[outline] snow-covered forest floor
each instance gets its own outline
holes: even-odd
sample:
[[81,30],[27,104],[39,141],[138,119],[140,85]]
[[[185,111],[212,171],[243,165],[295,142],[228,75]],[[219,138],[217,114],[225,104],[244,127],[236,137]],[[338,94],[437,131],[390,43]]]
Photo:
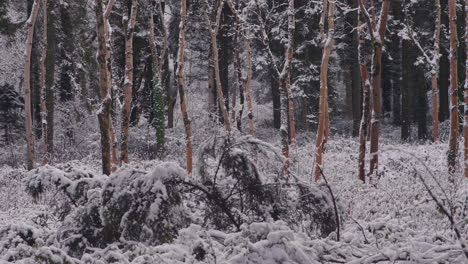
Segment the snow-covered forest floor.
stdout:
[[[131,162],[108,179],[100,174],[98,134],[87,134],[75,139],[76,150],[65,152],[70,147],[66,141],[62,154],[58,143],[56,147],[62,161],[28,173],[24,169],[3,165],[0,170],[0,262],[31,263],[467,263],[460,243],[465,243],[468,235],[468,184],[460,171],[450,176],[446,170],[446,143],[403,144],[398,142],[389,125],[384,128],[379,174],[363,185],[357,178],[357,139],[337,133],[343,129],[335,128],[326,151],[324,173],[335,196],[340,220],[339,242],[336,230],[325,236],[320,223],[312,224],[319,210],[331,212],[319,221],[334,221],[335,217],[331,197],[321,181],[318,186],[311,181],[314,148],[313,133],[299,133],[297,145],[292,150],[291,177],[281,176],[281,166],[276,154],[279,150],[279,139],[275,130],[267,128],[258,121],[257,136],[261,141],[234,135],[234,154],[247,153],[263,186],[278,184],[286,195],[276,194],[273,205],[261,200],[266,197],[239,193],[238,200],[247,199],[241,207],[237,202],[228,203],[233,214],[238,217],[237,226],[222,216],[224,212],[203,197],[204,193],[191,188],[170,187],[167,179],[171,177],[198,184],[209,191],[207,177],[213,180],[219,158],[219,150],[207,159],[204,150],[224,145],[222,131],[207,125],[208,120],[194,118],[194,131],[203,131],[203,136],[195,133],[195,171],[190,177],[177,164],[184,164],[184,144],[182,126],[168,131],[167,151],[161,161],[147,154],[154,142],[149,139],[154,132],[143,123],[132,131]],[[103,242],[112,206],[122,209],[131,197],[123,197],[130,192],[138,198],[117,221],[117,237]],[[420,174],[431,190],[453,216],[464,241],[457,239],[447,218],[433,200],[420,180]],[[236,171],[223,163],[217,185],[221,190],[238,189],[229,179],[235,178]],[[1,153],[4,164],[14,164],[14,159],[21,159],[22,147],[14,146]],[[306,200],[292,187],[292,182],[304,185],[325,201]],[[147,208],[143,218],[131,220],[130,214],[138,214],[142,209],[131,210],[131,206]],[[248,204],[263,204],[260,213],[247,210]],[[287,212],[273,218],[272,208],[278,205]],[[249,141],[258,148],[241,148],[242,143]],[[157,196],[146,196],[149,192]]]

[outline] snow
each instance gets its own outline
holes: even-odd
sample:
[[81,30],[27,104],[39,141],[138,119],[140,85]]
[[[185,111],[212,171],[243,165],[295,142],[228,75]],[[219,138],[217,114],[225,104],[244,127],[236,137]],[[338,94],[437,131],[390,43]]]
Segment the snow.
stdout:
[[[423,145],[399,144],[394,148],[394,141],[384,125],[380,156],[379,174],[371,183],[363,184],[356,180],[357,157],[355,152],[358,143],[354,139],[338,136],[332,136],[325,156],[324,171],[337,198],[342,221],[340,242],[335,240],[336,234],[323,238],[306,231],[307,222],[295,227],[284,221],[255,222],[243,224],[239,230],[217,230],[203,225],[202,218],[196,217],[203,206],[190,205],[193,223],[178,231],[178,236],[171,242],[152,244],[125,239],[114,242],[103,248],[91,248],[79,258],[68,255],[69,248],[54,238],[61,224],[58,220],[49,220],[48,228],[32,221],[44,210],[51,210],[43,206],[51,201],[46,197],[52,188],[58,188],[71,195],[79,197],[79,182],[89,184],[84,195],[88,201],[98,201],[106,195],[99,188],[119,194],[137,191],[159,193],[148,205],[148,220],[156,222],[164,200],[168,195],[164,182],[175,179],[187,180],[199,177],[193,174],[190,179],[183,169],[173,162],[160,162],[149,166],[139,162],[123,167],[109,178],[98,173],[99,167],[90,170],[78,163],[59,166],[44,166],[27,173],[4,167],[0,179],[0,187],[14,182],[15,173],[24,174],[23,178],[29,189],[43,187],[45,192],[29,214],[20,211],[5,218],[14,209],[11,204],[3,204],[0,220],[0,260],[7,261],[13,257],[24,263],[33,263],[34,256],[42,256],[58,263],[65,260],[71,263],[107,263],[111,259],[118,259],[120,263],[317,263],[340,261],[346,263],[366,263],[405,260],[415,263],[431,263],[435,262],[466,263],[459,243],[455,237],[445,216],[441,214],[415,175],[415,171],[421,173],[438,197],[445,197],[444,192],[449,200],[443,199],[446,204],[453,203],[458,227],[466,237],[467,229],[466,225],[468,184],[457,176],[447,176],[445,169],[445,143]],[[306,161],[311,159],[308,149],[314,149],[312,140],[304,144],[297,144],[291,152],[294,173],[302,182],[309,182],[310,169]],[[233,149],[233,156],[241,155],[246,144],[256,144],[273,150],[272,155],[282,157],[277,143],[273,144],[247,136],[237,140],[237,147]],[[21,205],[25,202],[23,185],[17,184],[9,195],[18,198]],[[29,231],[39,247],[26,243],[19,234]],[[263,175],[264,168],[259,166],[262,181],[274,182],[274,178]],[[143,232],[151,236],[155,235],[149,226],[141,222]],[[123,216],[120,225],[130,225],[128,213]],[[427,172],[425,166],[433,172],[443,191]],[[424,164],[417,161],[410,155],[416,155]],[[136,204],[143,203],[142,199],[135,199]],[[209,167],[215,165],[208,161]],[[192,200],[188,204],[196,203]]]

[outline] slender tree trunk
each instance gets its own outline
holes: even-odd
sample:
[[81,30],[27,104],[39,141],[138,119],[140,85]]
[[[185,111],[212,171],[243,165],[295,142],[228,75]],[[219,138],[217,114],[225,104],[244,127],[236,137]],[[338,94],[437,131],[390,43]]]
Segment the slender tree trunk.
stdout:
[[251,41],[248,37],[245,42],[245,47],[247,66],[247,75],[245,87],[246,87],[247,107],[248,107],[249,129],[251,137],[255,135],[254,127],[252,99],[251,92],[252,67],[251,52],[251,47],[250,45]]
[[43,46],[41,60],[41,121],[42,127],[43,149],[43,164],[48,164],[49,160],[48,141],[48,132],[47,115],[46,94],[46,67],[45,63],[47,54],[47,48],[48,42],[47,38],[48,34],[47,29],[48,20],[47,16],[48,12],[47,7],[47,0],[42,0],[43,8]]
[[295,128],[291,129],[291,125],[294,125],[294,120],[289,115],[289,113],[294,113],[290,88],[288,79],[291,75],[291,71],[293,55],[295,22],[294,17],[294,0],[289,0],[288,5],[288,45],[286,46],[285,61],[280,72],[275,58],[271,50],[265,27],[265,22],[262,18],[260,5],[258,0],[254,0],[259,13],[258,17],[260,21],[263,39],[262,39],[271,62],[274,73],[278,79],[281,102],[281,120],[280,133],[282,145],[282,152],[285,158],[285,161],[283,170],[287,175],[289,172],[289,135],[292,131],[295,135]]
[[[227,0],[227,3],[230,8],[232,12],[236,17],[238,29],[238,31],[242,31],[245,37],[245,48],[247,69],[246,72],[245,93],[247,101],[248,114],[249,122],[249,131],[251,136],[254,136],[253,106],[252,102],[251,89],[252,70],[251,47],[251,38],[250,34],[246,28],[243,28],[243,21],[233,4],[231,0]],[[239,47],[237,50],[236,60],[238,65],[238,80],[240,83],[241,77],[240,64],[240,55],[238,51]],[[244,106],[243,95],[243,91],[244,90],[240,91],[241,95],[241,102],[242,106],[240,111],[243,111]],[[238,119],[238,127],[242,126],[241,125],[242,112],[240,112]],[[242,84],[239,83],[239,86],[242,87]]]
[[[244,101],[243,100],[243,88],[240,82],[241,78],[242,78],[241,74],[240,64],[240,60],[238,44],[238,37],[239,27],[237,23],[236,28],[236,33],[234,43],[235,47],[234,48],[234,73],[233,71],[234,79],[235,84],[234,82],[235,87],[234,87],[232,92],[231,115],[231,119],[233,123],[236,123],[236,106],[237,94],[239,91],[239,97],[240,101]],[[241,123],[237,123],[237,127],[240,132],[242,127],[238,125]],[[240,109],[242,109],[243,104],[240,102],[239,110]]]
[[47,1],[47,47],[45,63],[46,72],[45,75],[45,95],[47,114],[46,112],[47,130],[47,151],[49,154],[48,158],[51,160],[53,156],[54,150],[54,104],[55,100],[54,91],[55,72],[56,52],[57,45],[56,44],[56,35],[55,30],[54,21],[56,21],[56,16],[52,10],[55,10],[56,4],[54,1]]
[[464,89],[464,124],[463,128],[464,138],[464,172],[465,178],[468,178],[468,0],[465,0],[465,36],[465,51],[466,55],[465,72],[466,70]]
[[[329,121],[327,117],[328,109],[328,79],[328,64],[330,55],[333,48],[334,42],[334,20],[335,4],[335,0],[330,0],[328,4],[329,4],[328,17],[328,30],[327,37],[324,44],[323,49],[323,54],[321,66],[320,79],[320,89],[319,112],[319,123],[317,132],[316,149],[316,154],[315,176],[315,180],[318,181],[321,176],[321,172],[323,164],[323,154],[325,147],[326,140],[328,136],[329,125]],[[324,0],[324,6],[326,6],[325,2],[328,0]]]
[[[440,39],[440,59],[439,66],[439,92],[439,122],[447,120],[450,118],[449,103],[450,70],[449,54],[447,47],[449,46],[448,37],[447,36]],[[448,12],[445,11],[448,9],[448,1],[441,1],[441,24],[444,28],[448,29],[449,25],[449,19]]]
[[270,81],[272,98],[273,112],[273,124],[274,128],[279,129],[281,126],[281,102],[279,84],[277,77],[277,73],[273,67],[270,67],[269,72],[270,70],[269,76],[270,74]]
[[371,157],[370,164],[370,174],[372,174],[378,170],[379,138],[380,131],[381,111],[381,73],[382,49],[384,44],[385,34],[387,27],[388,13],[390,4],[390,0],[384,0],[379,20],[378,35],[379,39],[374,44],[372,68],[372,103],[371,126],[371,136],[370,153]]
[[191,123],[187,111],[187,106],[185,93],[186,87],[185,88],[184,71],[184,62],[185,40],[185,33],[187,26],[187,7],[186,0],[181,0],[181,9],[180,13],[181,19],[180,25],[179,40],[178,63],[177,74],[180,99],[181,110],[185,128],[186,138],[186,157],[187,163],[186,168],[189,175],[192,171],[192,134]]
[[456,0],[448,0],[449,8],[449,18],[450,40],[450,109],[450,130],[449,143],[448,162],[449,172],[453,173],[456,168],[458,152],[458,131],[459,127],[458,112],[458,89],[457,60],[457,36],[456,13]]
[[25,61],[24,79],[23,79],[25,95],[25,126],[26,130],[27,150],[27,169],[30,170],[34,169],[35,165],[34,156],[34,137],[32,129],[31,104],[31,89],[30,84],[31,62],[31,54],[33,41],[34,29],[37,17],[40,4],[39,0],[35,0],[31,9],[30,15],[27,21],[27,29],[28,27],[26,44]]
[[432,114],[433,128],[432,138],[434,142],[437,142],[439,137],[439,93],[437,81],[438,76],[439,58],[440,37],[441,23],[441,9],[440,0],[435,0],[436,14],[435,28],[434,39],[434,46],[433,63],[432,61],[433,66],[431,70],[432,101],[433,110]]
[[111,149],[111,160],[112,164],[111,171],[113,172],[117,171],[118,163],[117,144],[115,128],[116,120],[116,102],[117,100],[115,91],[113,91],[112,84],[111,51],[111,45],[109,23],[109,17],[111,13],[112,8],[115,3],[115,0],[109,0],[106,8],[104,12],[104,29],[106,41],[106,51],[107,73],[107,78],[109,90],[111,94],[111,121],[109,127],[110,131]]
[[106,45],[105,23],[102,6],[102,0],[96,0],[96,8],[95,6],[97,24],[98,50],[99,78],[101,105],[98,114],[98,119],[100,128],[101,138],[102,166],[103,174],[110,175],[111,173],[111,137],[110,133],[111,119],[111,97],[107,71],[108,71],[106,56],[107,56]]
[[[125,78],[123,86],[123,96],[124,100],[122,108],[122,138],[121,145],[120,162],[127,163],[129,162],[128,153],[129,128],[131,111],[132,97],[133,75],[133,37],[138,7],[138,0],[132,0],[131,4],[131,8],[130,19],[126,18],[124,25],[126,26],[125,39]],[[124,14],[124,20],[127,15],[128,14]]]
[[158,58],[155,42],[154,25],[154,15],[152,12],[149,19],[149,44],[151,53],[152,65],[153,70],[152,74],[154,98],[155,103],[153,112],[154,112],[153,126],[154,126],[156,130],[156,134],[157,148],[158,152],[162,151],[164,147],[165,137],[165,127],[164,106],[163,89],[161,84],[162,78],[162,72],[164,54],[160,54],[162,55],[160,61]]
[[[242,116],[244,108],[244,88],[241,82],[242,78],[241,63],[239,48],[239,42],[240,28],[239,21],[236,21],[236,34],[234,44],[235,42],[234,55],[234,74],[235,86],[236,86],[233,90],[232,98],[232,102],[231,117],[233,121],[237,123],[237,127],[239,131],[242,131]],[[236,109],[237,91],[239,94],[239,114],[236,120],[236,113],[237,107]]]
[[217,94],[219,107],[220,107],[224,122],[225,128],[227,132],[231,132],[231,123],[230,123],[228,111],[226,107],[225,97],[223,93],[223,89],[221,83],[220,71],[219,64],[219,54],[217,40],[217,35],[220,24],[220,18],[224,5],[224,1],[221,2],[217,10],[216,17],[216,21],[214,21],[214,25],[212,25],[213,21],[212,22],[208,13],[208,4],[206,0],[205,1],[205,18],[209,28],[210,37],[211,41],[211,47],[213,55],[214,73],[214,77],[216,85]]
[[413,93],[411,90],[414,86],[414,82],[413,80],[415,75],[414,70],[414,58],[413,54],[414,50],[411,48],[411,44],[410,40],[402,40],[402,49],[401,47],[402,59],[401,63],[402,71],[401,100],[401,139],[405,141],[409,140],[411,135],[411,116],[413,107],[412,102],[413,97]]
[[[368,80],[368,73],[366,64],[365,43],[366,38],[365,33],[363,26],[365,24],[364,17],[360,8],[358,11],[358,35],[359,41],[358,50],[359,68],[360,70],[361,84],[363,92],[362,115],[360,123],[359,132],[359,155],[358,159],[359,175],[359,179],[365,183],[365,166],[366,144],[366,139],[368,128],[368,121],[370,109],[369,103],[370,83]],[[363,5],[365,5],[365,0],[357,0],[362,2]]]
[[[352,49],[352,56],[353,60],[351,61],[352,65],[351,73],[352,79],[352,108],[353,126],[353,130],[352,135],[357,137],[359,133],[360,123],[362,112],[361,108],[362,106],[361,83],[360,69],[359,64],[358,51],[359,37],[357,31],[353,30],[352,35],[352,41],[351,45]],[[358,22],[357,23],[358,18],[355,12],[351,17],[351,24],[353,29],[357,26]],[[353,8],[357,7],[357,0],[352,0]]]
[[208,77],[208,109],[213,120],[215,120],[217,115],[217,110],[216,103],[217,105],[216,87],[214,79],[214,65],[212,52],[211,45],[210,47],[209,56]]

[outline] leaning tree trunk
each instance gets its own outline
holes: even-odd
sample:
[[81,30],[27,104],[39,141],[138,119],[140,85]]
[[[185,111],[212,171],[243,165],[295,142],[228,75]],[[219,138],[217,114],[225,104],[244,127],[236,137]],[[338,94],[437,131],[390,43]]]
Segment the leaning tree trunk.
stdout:
[[138,7],[138,0],[132,0],[131,7],[130,20],[123,24],[126,26],[125,39],[125,78],[123,86],[123,96],[124,100],[122,108],[122,138],[121,145],[120,162],[127,163],[129,162],[128,153],[128,149],[129,131],[132,97],[133,75],[133,35],[136,22],[137,11]]
[[34,156],[34,138],[32,129],[31,102],[30,71],[31,73],[31,54],[33,41],[34,29],[38,13],[40,2],[39,4],[39,0],[34,0],[30,15],[27,21],[27,27],[28,27],[26,44],[25,61],[24,79],[23,80],[24,84],[25,96],[25,126],[26,130],[27,150],[27,169],[31,170],[35,167]]
[[465,20],[466,25],[465,32],[465,51],[466,55],[465,70],[466,72],[464,88],[464,125],[463,129],[464,137],[464,174],[467,179],[468,177],[468,0],[465,0]]
[[101,143],[102,165],[103,174],[110,175],[111,173],[111,137],[110,133],[111,119],[111,102],[109,82],[107,72],[108,70],[106,56],[107,53],[106,42],[105,23],[102,6],[102,0],[96,0],[96,6],[95,8],[97,24],[98,50],[99,78],[101,105],[98,111],[98,118],[101,136]]
[[186,0],[181,0],[181,9],[180,13],[181,17],[179,37],[178,65],[177,72],[178,86],[179,90],[181,111],[184,123],[186,136],[186,161],[187,163],[186,168],[189,175],[192,171],[192,134],[191,123],[187,111],[187,105],[185,93],[186,87],[184,77],[184,63],[185,41],[185,34],[187,26],[187,9]]
[[[316,147],[315,158],[316,156],[314,177],[316,181],[320,180],[323,163],[323,154],[325,146],[326,141],[328,136],[329,122],[327,117],[328,101],[327,97],[328,93],[328,67],[329,59],[334,43],[334,20],[335,4],[335,0],[330,0],[328,4],[328,30],[327,37],[324,44],[323,49],[323,53],[321,66],[320,79],[320,88],[319,111],[319,123],[317,133]],[[326,6],[325,2],[328,0],[324,0],[324,7]]]
[[457,36],[456,13],[456,0],[448,0],[449,8],[449,18],[450,40],[450,90],[450,130],[449,143],[448,162],[449,172],[453,173],[456,168],[458,149],[458,129],[459,125],[458,114],[458,91],[457,84],[458,86],[457,65]]
[[[365,24],[364,17],[360,8],[358,11],[358,39],[359,37],[358,53],[359,65],[360,69],[361,85],[363,92],[362,113],[362,117],[360,122],[359,135],[359,155],[358,159],[359,175],[359,179],[365,183],[365,166],[366,144],[366,139],[368,127],[368,123],[370,107],[369,102],[370,84],[368,80],[368,73],[366,64],[365,43],[366,38],[365,33],[363,26]],[[361,4],[365,5],[365,0],[358,0],[364,2]]]
[[46,93],[46,67],[45,63],[47,54],[47,49],[48,41],[47,37],[48,35],[47,29],[48,31],[48,21],[47,12],[48,14],[47,5],[47,0],[42,0],[43,8],[43,46],[41,58],[41,121],[43,144],[43,164],[48,164],[49,160],[48,141],[48,131],[47,116]]
[[380,132],[381,110],[381,73],[382,49],[384,44],[385,34],[387,28],[388,14],[390,4],[390,0],[384,0],[380,16],[378,30],[378,40],[374,41],[374,46],[372,66],[372,108],[370,134],[371,139],[370,146],[370,169],[369,173],[373,174],[378,168],[379,136]]
[[439,60],[440,33],[441,27],[441,9],[440,0],[435,0],[436,12],[436,16],[435,27],[436,25],[434,36],[434,51],[432,65],[431,74],[432,96],[432,101],[433,109],[432,113],[433,125],[433,132],[432,137],[434,142],[437,142],[439,137],[439,93],[437,81],[438,76]]

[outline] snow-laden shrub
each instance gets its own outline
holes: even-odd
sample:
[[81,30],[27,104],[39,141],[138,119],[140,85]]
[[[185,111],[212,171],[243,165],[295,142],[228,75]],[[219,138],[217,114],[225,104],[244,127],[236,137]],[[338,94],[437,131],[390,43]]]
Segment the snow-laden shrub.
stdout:
[[102,221],[100,217],[101,201],[101,189],[94,189],[87,192],[87,203],[78,207],[74,212],[67,216],[57,231],[56,238],[61,245],[68,254],[73,257],[80,257],[87,247],[105,247],[106,245],[102,235],[103,228]]
[[109,176],[100,176],[74,169],[65,171],[49,166],[45,166],[31,171],[26,175],[27,191],[35,198],[40,198],[48,188],[53,186],[65,193],[76,207],[65,219],[57,231],[56,238],[66,253],[73,257],[81,257],[87,247],[103,248],[114,242],[128,240],[144,242],[153,245],[172,241],[180,229],[188,225],[188,216],[183,203],[182,195],[179,184],[185,179],[186,172],[174,163],[161,163],[151,173],[124,168]]
[[70,168],[63,170],[47,165],[46,165],[30,171],[26,175],[26,190],[34,199],[39,199],[44,192],[46,188],[54,186],[65,194],[71,201],[74,205],[84,205],[87,201],[87,196],[86,194],[89,189],[100,188],[107,179],[107,176],[97,176],[85,171],[72,168]]
[[104,239],[107,243],[117,241],[122,239],[127,240],[143,241],[152,244],[158,244],[172,241],[180,228],[186,226],[188,221],[188,216],[182,203],[182,196],[178,183],[184,179],[186,174],[184,170],[174,163],[164,163],[159,165],[150,173],[146,173],[128,169],[122,169],[111,176],[109,180],[104,186],[102,193],[102,201],[101,216],[103,223],[103,229]]
[[206,199],[206,210],[205,221],[213,225],[219,230],[238,230],[243,223],[251,223],[261,221],[271,221],[282,220],[288,222],[292,226],[305,229],[308,233],[312,233],[323,237],[327,236],[337,228],[334,212],[332,208],[329,193],[316,186],[301,183],[294,178],[283,173],[283,158],[278,149],[260,140],[250,137],[238,138],[231,136],[214,137],[207,141],[199,150],[198,175],[203,186],[201,193]]
[[75,264],[82,263],[78,260],[71,257],[63,250],[54,246],[47,238],[51,237],[53,233],[43,230],[37,229],[29,225],[22,223],[12,224],[0,228],[0,263],[14,263],[37,264]]
[[286,223],[279,221],[272,223],[253,223],[249,225],[244,225],[241,232],[229,234],[224,241],[226,255],[224,263],[234,264],[249,263],[287,263],[304,264],[319,263],[317,254],[310,244],[310,240],[305,234],[297,233],[290,229]]

